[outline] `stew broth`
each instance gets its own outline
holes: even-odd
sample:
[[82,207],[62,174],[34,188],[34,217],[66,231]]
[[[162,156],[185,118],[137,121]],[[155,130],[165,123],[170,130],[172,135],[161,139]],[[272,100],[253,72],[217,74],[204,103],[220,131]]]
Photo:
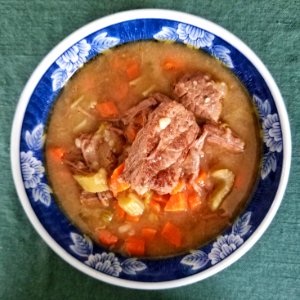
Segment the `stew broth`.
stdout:
[[[261,141],[256,112],[243,85],[224,65],[214,58],[200,51],[178,44],[147,41],[128,44],[118,47],[98,56],[77,72],[66,85],[55,103],[49,122],[46,143],[46,156],[48,177],[58,202],[70,220],[83,232],[99,243],[99,232],[104,228],[113,236],[117,236],[117,241],[103,245],[108,248],[126,255],[138,255],[150,257],[156,257],[172,255],[197,248],[214,238],[233,222],[245,205],[255,185],[261,154]],[[163,205],[152,207],[148,199],[143,198],[144,204],[143,214],[137,218],[118,212],[115,199],[104,205],[100,202],[83,205],[81,199],[82,188],[74,178],[72,168],[61,158],[69,153],[76,150],[75,139],[82,134],[89,134],[97,131],[103,120],[95,111],[99,103],[114,102],[118,116],[157,91],[174,99],[173,89],[174,83],[185,73],[207,73],[216,81],[225,83],[227,87],[220,119],[230,127],[246,144],[243,153],[235,153],[205,142],[203,150],[206,156],[204,165],[208,173],[220,169],[229,169],[234,175],[235,179],[231,190],[217,210],[211,210],[204,200],[199,209],[180,211],[165,211]],[[163,232],[168,230],[165,224],[172,224],[181,231],[180,243],[168,241]],[[134,247],[138,247],[137,241],[144,240],[144,252],[128,250],[124,245],[129,239]],[[138,63],[138,69],[130,64],[131,60]],[[126,141],[123,147],[130,147]],[[107,176],[112,176],[109,170]]]

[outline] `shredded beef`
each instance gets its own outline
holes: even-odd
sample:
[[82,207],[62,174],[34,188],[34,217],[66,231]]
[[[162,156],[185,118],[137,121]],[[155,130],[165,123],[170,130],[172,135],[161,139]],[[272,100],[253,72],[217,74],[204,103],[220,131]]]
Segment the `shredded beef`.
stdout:
[[77,147],[81,150],[84,162],[88,169],[93,172],[99,170],[101,167],[105,169],[110,172],[115,168],[118,162],[118,155],[122,152],[124,144],[123,138],[120,134],[118,130],[112,127],[109,127],[101,132],[97,131],[93,134],[83,134],[76,139],[76,143]]
[[85,192],[87,191],[82,191],[80,195],[80,201],[83,206],[94,207],[108,207],[110,203],[110,201],[114,198],[112,192],[110,191],[106,191],[97,193]]
[[182,164],[186,157],[190,147],[197,137],[199,130],[194,115],[183,107],[180,103],[173,101],[167,101],[160,104],[154,111],[150,113],[148,121],[144,127],[138,132],[137,136],[129,150],[128,156],[125,162],[125,168],[121,178],[130,183],[132,188],[141,194],[150,189],[151,189],[161,194],[170,193],[177,183],[182,171]]
[[226,89],[225,83],[216,83],[209,75],[201,73],[196,74],[183,76],[175,85],[174,90],[174,94],[178,97],[178,101],[183,104],[186,108],[195,114],[196,118],[199,118],[215,122],[218,122],[222,111],[222,100],[224,97]]
[[203,147],[207,136],[207,131],[204,131],[198,139],[192,144],[190,148],[187,156],[183,163],[183,176],[187,179],[191,181],[192,181],[199,175],[200,171],[200,165],[201,155],[203,155],[202,150]]
[[204,131],[207,131],[207,142],[213,144],[223,147],[228,150],[234,152],[239,153],[244,151],[245,145],[244,141],[243,141],[238,137],[234,134],[230,128],[223,125],[208,124],[204,124]]

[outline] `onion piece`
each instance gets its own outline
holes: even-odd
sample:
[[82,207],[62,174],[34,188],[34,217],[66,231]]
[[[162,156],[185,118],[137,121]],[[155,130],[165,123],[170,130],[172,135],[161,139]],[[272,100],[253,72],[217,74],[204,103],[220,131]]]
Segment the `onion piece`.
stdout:
[[208,202],[210,207],[212,211],[214,211],[218,209],[222,203],[225,197],[228,195],[232,188],[234,181],[235,176],[233,172],[228,169],[222,169],[215,171],[210,175],[212,179],[216,182],[215,189],[214,189]]

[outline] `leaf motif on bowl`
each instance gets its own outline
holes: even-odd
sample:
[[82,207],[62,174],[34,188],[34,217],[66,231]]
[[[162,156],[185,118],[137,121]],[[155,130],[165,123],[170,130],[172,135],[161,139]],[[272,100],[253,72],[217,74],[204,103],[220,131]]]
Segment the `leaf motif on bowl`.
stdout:
[[162,41],[176,41],[178,39],[178,35],[175,29],[171,27],[163,26],[161,31],[153,35],[154,39]]
[[72,252],[81,257],[89,258],[84,261],[85,264],[99,271],[113,276],[118,277],[121,272],[123,272],[128,275],[136,275],[140,272],[146,270],[147,268],[146,264],[136,258],[130,258],[126,259],[121,263],[118,257],[112,252],[108,253],[104,251],[100,253],[93,254],[93,243],[89,237],[80,235],[80,234],[74,232],[70,232],[70,237],[73,243],[69,247]]
[[252,212],[247,212],[240,217],[239,217],[235,223],[233,224],[231,233],[225,235],[219,236],[215,242],[214,242],[210,251],[208,254],[201,250],[194,250],[189,254],[185,256],[181,259],[180,263],[184,265],[189,266],[189,270],[195,271],[203,268],[209,263],[212,265],[214,265],[221,261],[228,256],[238,248],[244,243],[244,237],[250,234],[250,231],[252,226],[250,223]]
[[37,151],[41,149],[42,149],[44,141],[43,135],[44,133],[44,127],[41,123],[34,127],[34,128],[31,133],[27,130],[25,133],[25,140],[27,145],[30,150]]
[[36,187],[32,189],[32,194],[34,201],[39,201],[48,207],[51,203],[51,195],[52,191],[50,187],[47,184],[43,183],[39,183]]
[[234,68],[234,66],[231,58],[229,54],[232,52],[229,49],[222,45],[216,45],[211,48],[211,52],[213,56],[222,62],[229,68]]
[[70,249],[76,254],[83,257],[87,257],[92,253],[93,249],[93,244],[90,238],[86,236],[84,237],[81,235],[74,232],[71,232],[70,234],[71,240],[72,240],[74,244],[72,245],[70,245]]
[[209,261],[208,255],[204,252],[200,250],[193,250],[190,254],[184,257],[180,262],[181,264],[186,265],[191,267],[191,270],[198,270],[206,266]]
[[279,117],[277,113],[272,113],[271,105],[268,100],[264,101],[256,95],[253,95],[253,101],[257,108],[259,113],[260,118],[262,122],[263,136],[263,140],[267,150],[263,157],[262,163],[261,176],[264,180],[271,172],[275,172],[277,168],[277,157],[276,153],[281,153],[283,148],[282,135]]
[[140,261],[135,258],[131,258],[127,259],[121,264],[123,269],[123,272],[129,275],[136,275],[137,273],[142,271],[146,269],[147,267],[144,263]]
[[100,53],[113,47],[120,43],[120,39],[115,37],[111,37],[107,36],[107,31],[96,36],[93,40],[91,45],[92,49],[98,53]]

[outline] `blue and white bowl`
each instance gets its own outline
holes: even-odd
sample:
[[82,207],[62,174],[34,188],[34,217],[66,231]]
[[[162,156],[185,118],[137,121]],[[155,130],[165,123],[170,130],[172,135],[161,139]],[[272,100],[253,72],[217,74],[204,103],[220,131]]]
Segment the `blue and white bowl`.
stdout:
[[[44,240],[57,254],[74,267],[91,276],[111,284],[139,289],[161,289],[181,286],[204,279],[220,271],[233,263],[249,250],[265,231],[276,213],[284,194],[288,179],[291,157],[291,143],[289,123],[283,100],[273,78],[258,57],[239,39],[224,29],[213,23],[198,17],[173,11],[147,9],[123,12],[97,20],[85,26],[69,36],[50,52],[35,70],[23,91],[16,111],[11,138],[11,159],[14,180],[19,197],[25,211],[33,226]],[[254,103],[258,108],[264,143],[262,168],[257,188],[244,211],[234,224],[209,244],[185,254],[169,258],[150,260],[124,257],[106,250],[95,244],[70,223],[55,202],[45,172],[45,164],[43,147],[46,124],[55,99],[66,82],[79,68],[95,56],[111,47],[139,40],[170,40],[190,45],[203,50],[219,59],[233,71],[245,85]]]

